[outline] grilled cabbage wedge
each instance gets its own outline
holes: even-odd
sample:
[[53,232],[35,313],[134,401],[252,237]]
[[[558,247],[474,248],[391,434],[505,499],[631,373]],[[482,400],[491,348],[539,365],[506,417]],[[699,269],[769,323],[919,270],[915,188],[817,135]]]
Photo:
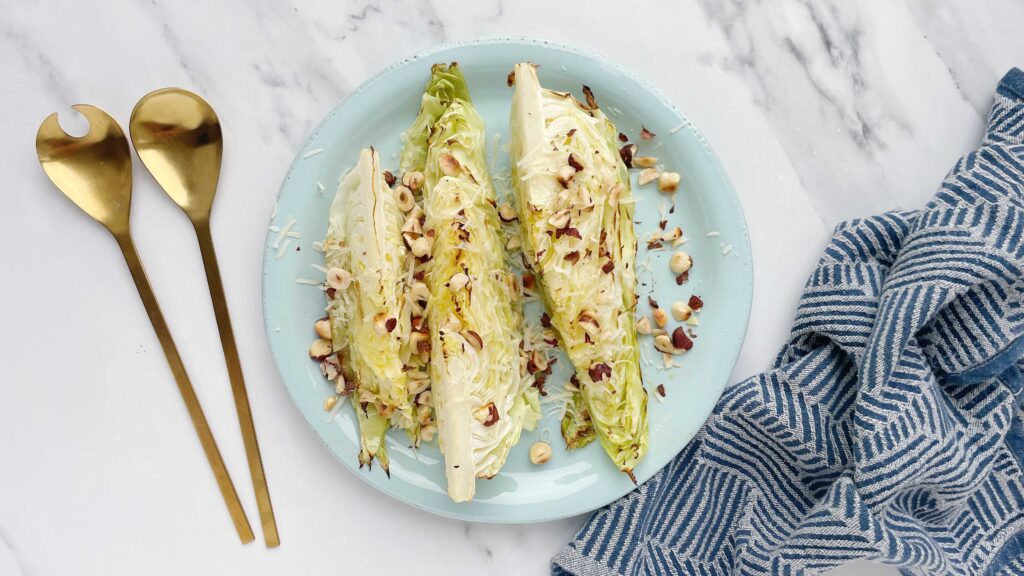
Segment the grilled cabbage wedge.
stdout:
[[435,65],[423,97],[419,115],[406,133],[401,169],[424,173],[423,202],[426,215],[425,232],[434,236],[426,280],[430,290],[428,314],[431,336],[431,378],[440,447],[444,457],[449,496],[456,502],[471,500],[475,493],[475,478],[491,478],[501,469],[512,446],[518,442],[523,428],[532,429],[540,416],[539,400],[521,353],[522,319],[518,282],[507,266],[492,185],[485,165],[485,125],[472,106],[462,73],[456,63]]
[[570,95],[542,88],[534,64],[524,63],[515,66],[511,124],[512,171],[526,262],[536,275],[538,286],[562,345],[575,368],[580,397],[570,400],[562,428],[569,448],[589,442],[588,416],[602,446],[618,468],[633,477],[632,472],[648,448],[647,395],[642,381],[638,343],[634,325],[636,237],[633,228],[633,203],[627,170],[616,149],[617,129],[599,109],[588,87],[584,87],[587,103],[581,103]]
[[411,309],[409,298],[411,257],[404,242],[401,229],[406,217],[382,174],[378,153],[373,148],[361,150],[358,164],[341,181],[330,209],[328,233],[324,245],[330,301],[328,306],[333,350],[339,355],[342,377],[336,392],[349,395],[357,415],[361,441],[360,465],[371,465],[374,458],[388,471],[385,434],[392,425],[407,431],[414,443],[418,442],[421,423],[416,397],[427,388],[426,373],[419,379],[414,378],[417,372],[409,370]]

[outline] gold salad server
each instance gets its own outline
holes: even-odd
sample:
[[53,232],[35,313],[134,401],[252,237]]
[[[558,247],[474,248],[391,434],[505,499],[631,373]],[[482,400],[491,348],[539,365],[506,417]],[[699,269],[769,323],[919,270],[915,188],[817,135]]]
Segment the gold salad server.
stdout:
[[252,542],[254,536],[234,487],[155,297],[131,237],[129,222],[132,182],[131,159],[127,141],[116,121],[103,111],[93,106],[80,104],[73,106],[89,121],[89,133],[80,137],[68,136],[60,126],[55,113],[46,118],[39,128],[36,139],[37,154],[43,169],[55,186],[84,211],[107,228],[119,245],[172,372],[236,530],[243,543]]
[[167,88],[145,95],[136,106],[130,119],[130,134],[137,153],[154,178],[192,222],[198,239],[246,452],[265,541],[267,547],[277,547],[280,542],[244,380],[211,234],[210,217],[220,171],[223,143],[218,117],[208,103],[196,94],[177,88]]

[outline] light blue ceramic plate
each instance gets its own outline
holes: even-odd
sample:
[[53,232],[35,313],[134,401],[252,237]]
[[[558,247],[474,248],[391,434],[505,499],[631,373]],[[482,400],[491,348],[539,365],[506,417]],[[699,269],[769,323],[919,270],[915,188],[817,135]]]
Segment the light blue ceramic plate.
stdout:
[[[688,283],[678,287],[667,265],[671,250],[647,252],[642,241],[658,227],[660,202],[666,210],[670,200],[652,185],[637,188],[637,235],[641,238],[638,270],[648,259],[652,272],[640,274],[640,313],[649,314],[648,294],[665,307],[698,293],[705,301],[693,350],[677,359],[682,366],[665,371],[649,337],[642,339],[644,379],[649,393],[650,452],[634,472],[640,483],[650,478],[690,441],[712,410],[727,382],[742,344],[751,305],[752,273],[749,241],[741,206],[721,165],[704,138],[674,105],[620,66],[579,49],[545,42],[519,39],[495,39],[441,47],[396,64],[362,85],[332,112],[300,150],[282,186],[271,225],[282,229],[294,217],[293,230],[302,234],[282,250],[273,246],[279,234],[268,232],[264,262],[263,297],[266,328],[276,365],[295,403],[324,443],[356,476],[397,499],[444,516],[476,521],[507,523],[537,522],[586,513],[627,494],[635,486],[610,463],[597,442],[575,452],[565,452],[553,406],[536,431],[524,435],[497,478],[479,481],[474,502],[456,505],[447,498],[439,451],[434,444],[414,452],[401,432],[390,435],[391,478],[378,469],[357,469],[358,440],[353,412],[347,404],[332,420],[321,405],[333,391],[307,354],[314,321],[322,316],[326,298],[318,288],[295,282],[300,278],[323,280],[314,266],[323,258],[311,245],[326,234],[327,210],[339,177],[355,162],[360,147],[376,146],[387,168],[397,172],[400,134],[413,121],[432,63],[458,61],[468,80],[474,104],[485,120],[491,138],[506,143],[511,92],[505,79],[515,63],[528,60],[540,65],[541,82],[547,87],[580,95],[580,84],[589,84],[609,118],[647,153],[684,176],[668,226],[681,226],[690,240],[684,246],[695,261]],[[550,438],[554,457],[542,467],[528,462],[528,447],[539,438]],[[557,390],[568,377],[564,357],[548,384]],[[507,152],[498,144],[496,162],[500,172],[507,164]],[[641,124],[657,134],[653,140],[639,139]],[[655,388],[663,383],[668,396],[659,400]]]

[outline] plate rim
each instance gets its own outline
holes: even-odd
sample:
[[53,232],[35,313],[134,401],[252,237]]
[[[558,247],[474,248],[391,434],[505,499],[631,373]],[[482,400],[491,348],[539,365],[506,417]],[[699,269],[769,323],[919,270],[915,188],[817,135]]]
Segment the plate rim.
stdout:
[[[287,170],[275,197],[273,212],[269,218],[268,226],[273,225],[278,205],[306,150],[330,121],[349,106],[358,94],[369,89],[390,73],[413,62],[430,58],[439,53],[455,49],[486,45],[512,45],[545,47],[576,54],[611,68],[640,85],[671,111],[701,144],[711,160],[711,167],[723,181],[727,199],[739,216],[738,227],[749,261],[742,288],[742,308],[743,323],[729,350],[720,350],[721,357],[728,360],[731,375],[743,346],[749,326],[753,297],[753,253],[744,210],[734,186],[721,160],[705,136],[688,116],[653,85],[616,61],[589,49],[567,43],[526,36],[493,36],[446,42],[420,51],[387,65],[341,98],[302,142]],[[422,511],[453,520],[490,524],[516,524],[520,525],[548,522],[589,514],[630,494],[656,476],[693,441],[714,410],[714,404],[703,419],[695,434],[647,478],[628,491],[592,508],[566,511],[530,518],[509,518],[486,514],[468,514],[427,505],[397,490],[390,490],[376,482],[368,475],[360,473],[338,455],[316,427],[308,421],[292,388],[287,382],[271,335],[272,329],[268,309],[268,272],[277,258],[266,247],[275,234],[268,230],[264,240],[261,276],[261,306],[265,334],[275,369],[295,407],[323,446],[350,473],[382,494]],[[729,384],[728,378],[717,392],[715,406]]]

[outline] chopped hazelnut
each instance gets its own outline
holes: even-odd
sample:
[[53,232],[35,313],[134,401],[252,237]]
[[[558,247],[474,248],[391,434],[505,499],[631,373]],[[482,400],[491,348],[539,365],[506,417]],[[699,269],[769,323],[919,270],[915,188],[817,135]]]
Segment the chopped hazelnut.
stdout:
[[352,275],[346,270],[339,268],[330,268],[326,275],[326,282],[329,287],[338,290],[343,290],[349,287],[352,280]]
[[338,377],[341,368],[340,363],[336,355],[329,355],[320,363],[320,368],[323,375],[329,380],[333,380]]
[[407,246],[411,249],[416,240],[422,236],[418,233],[412,232],[404,232],[403,235],[404,240]]
[[449,289],[453,292],[459,292],[469,284],[470,280],[469,276],[463,272],[459,272],[452,275],[448,283]]
[[418,352],[429,351],[431,346],[430,338],[428,333],[421,331],[412,331],[410,334],[409,347],[414,352]]
[[584,310],[579,314],[578,321],[580,325],[586,333],[593,337],[598,335],[600,326],[596,316],[592,313],[586,310]]
[[519,236],[511,236],[508,240],[506,244],[506,249],[511,252],[521,249],[521,241]]
[[498,213],[501,220],[505,222],[509,222],[513,221],[517,219],[517,214],[514,208],[508,203],[502,203],[498,209]]
[[585,97],[586,104],[589,110],[596,110],[598,107],[594,94],[590,87],[586,85],[582,85],[582,91]]
[[424,182],[424,176],[422,172],[416,171],[413,171],[404,173],[402,180],[402,184],[406,186],[414,192],[420,190]]
[[330,340],[332,336],[331,333],[331,326],[329,318],[324,317],[316,321],[314,325],[314,329],[317,335],[322,339]]
[[313,342],[309,349],[309,354],[311,358],[318,360],[323,360],[332,353],[333,349],[331,341],[326,339],[320,338]]
[[657,350],[661,351],[661,352],[670,354],[674,352],[674,348],[671,340],[668,335],[663,335],[658,336],[654,338],[654,344]]
[[565,228],[568,224],[570,220],[570,215],[568,210],[562,210],[557,212],[549,218],[549,222],[553,227],[557,229],[561,229]]
[[641,168],[651,168],[655,166],[657,162],[657,158],[652,156],[633,156],[632,161],[634,167]]
[[412,284],[409,291],[409,298],[413,306],[413,311],[422,314],[423,311],[429,298],[429,289],[424,282],[419,281]]
[[655,168],[644,168],[640,173],[638,179],[638,185],[643,186],[658,179],[660,174],[660,172]]
[[421,237],[416,239],[411,243],[410,248],[414,255],[419,258],[427,255],[430,253],[431,243],[427,237]]
[[339,374],[335,381],[335,393],[339,395],[347,395],[351,393],[354,389],[354,382],[351,383],[347,382],[343,375]]
[[686,321],[689,326],[691,326],[695,327],[699,326],[699,321],[697,316],[695,315],[691,315]]
[[426,442],[430,442],[433,438],[437,430],[436,426],[432,425],[425,425],[420,428],[420,440]]
[[668,317],[666,313],[663,309],[659,308],[653,311],[652,315],[656,323],[660,327],[664,327],[668,321]]
[[658,187],[660,191],[669,193],[670,192],[675,192],[681,179],[679,174],[675,172],[663,172],[659,175],[658,182]]
[[557,181],[565,188],[567,189],[577,172],[576,169],[569,165],[565,165],[558,169],[556,176]]
[[688,305],[680,300],[673,303],[671,308],[673,317],[678,321],[686,321],[691,315],[692,311]]
[[662,235],[662,240],[670,241],[674,241],[679,238],[682,237],[683,233],[682,229],[680,227],[676,227],[671,230],[667,232]]
[[599,382],[606,378],[610,378],[612,374],[612,370],[610,366],[603,362],[599,362],[591,365],[591,366],[588,370],[588,375],[593,382]]
[[411,210],[416,205],[412,190],[403,184],[396,186],[394,190],[395,195],[398,206],[402,211],[407,212]]
[[633,157],[636,153],[638,149],[637,145],[633,144],[625,144],[619,151],[620,157],[627,168],[633,168]]
[[529,456],[531,463],[539,465],[549,461],[552,455],[552,448],[547,442],[539,441],[532,444],[529,450]]
[[385,313],[381,312],[381,313],[376,314],[373,320],[374,324],[374,329],[378,335],[383,335],[388,333],[389,331],[387,328],[387,318]]
[[[421,425],[425,425],[431,422],[432,418],[432,408],[428,405],[420,405],[416,411],[417,415],[417,420]],[[430,395],[430,391],[424,393],[424,395]]]
[[410,213],[404,222],[401,230],[406,241],[409,244],[422,234],[422,223],[421,219],[415,216],[410,211]]
[[488,402],[487,404],[476,409],[473,414],[476,420],[485,426],[489,427],[496,423],[499,419],[498,410],[493,402]]
[[693,343],[682,327],[677,327],[672,334],[672,344],[675,349],[683,351],[687,351],[691,349],[693,345]]
[[537,369],[537,371],[543,371],[547,369],[549,365],[549,362],[545,354],[539,350],[534,350],[531,354],[530,360]]
[[330,396],[324,400],[323,405],[323,409],[328,412],[332,410],[336,405],[338,400],[337,396]]
[[670,267],[673,273],[678,274],[682,274],[690,270],[692,266],[692,259],[689,254],[683,251],[680,251],[673,254],[670,261]]
[[651,329],[650,320],[646,316],[639,318],[636,322],[636,329],[638,333],[643,334],[651,334]]

